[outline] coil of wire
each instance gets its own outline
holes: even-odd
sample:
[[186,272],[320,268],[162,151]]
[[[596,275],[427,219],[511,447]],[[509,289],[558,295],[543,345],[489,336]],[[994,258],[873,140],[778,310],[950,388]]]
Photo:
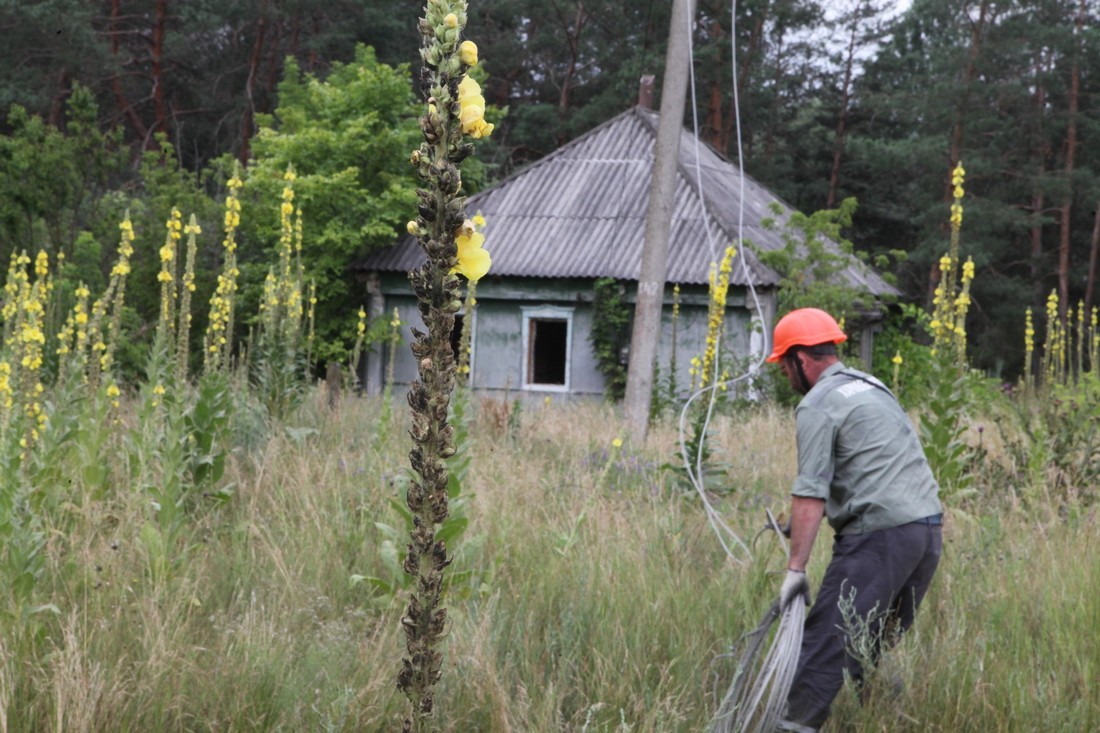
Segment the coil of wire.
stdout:
[[[806,609],[804,603],[794,602],[781,612],[778,599],[770,607],[757,627],[742,638],[734,655],[737,659],[732,681],[711,722],[710,733],[773,733],[785,707],[796,669],[801,645]],[[770,644],[765,655],[760,655],[770,635]]]

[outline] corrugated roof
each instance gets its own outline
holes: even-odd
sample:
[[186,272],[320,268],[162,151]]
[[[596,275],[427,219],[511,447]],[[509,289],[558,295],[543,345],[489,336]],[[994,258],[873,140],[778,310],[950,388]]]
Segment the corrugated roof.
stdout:
[[[467,212],[481,212],[487,221],[485,246],[492,256],[492,275],[535,277],[610,277],[636,281],[639,276],[658,118],[654,111],[637,107],[615,117],[489,189],[468,198]],[[742,186],[738,168],[686,130],[682,131],[666,280],[670,282],[706,284],[711,265],[738,236],[738,202],[744,190],[743,237],[762,250],[774,250],[785,244],[778,232],[763,228],[763,218],[775,218],[772,203],[791,209],[747,175]],[[417,267],[425,257],[413,237],[404,237],[394,246],[375,252],[356,265],[356,270],[403,271]],[[877,295],[895,290],[864,264],[853,258],[853,265],[843,273],[849,284],[865,287]],[[773,286],[780,280],[776,272],[760,263],[751,251],[739,247],[755,286]],[[742,267],[735,261],[731,284],[748,285]]]

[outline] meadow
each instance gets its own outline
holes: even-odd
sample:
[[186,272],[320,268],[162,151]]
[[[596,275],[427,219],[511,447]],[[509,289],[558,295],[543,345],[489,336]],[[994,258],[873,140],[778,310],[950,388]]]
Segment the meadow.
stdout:
[[[284,172],[275,260],[253,298],[259,313],[243,313],[238,303],[239,170],[228,179],[218,272],[202,334],[192,330],[199,224],[172,209],[158,256],[159,320],[130,331],[126,291],[136,236],[129,215],[121,222],[118,254],[103,294],[63,275],[76,269],[43,253],[13,253],[4,290],[0,371],[0,733],[397,731],[413,706],[417,732],[703,732],[733,675],[732,651],[776,597],[786,558],[776,535],[763,531],[766,509],[782,514],[796,467],[792,410],[768,399],[740,406],[725,396],[708,430],[696,414],[687,441],[706,448],[708,502],[747,544],[752,556],[724,551],[699,495],[684,480],[675,418],[658,417],[644,444],[633,444],[617,409],[606,403],[480,395],[455,386],[470,340],[454,359],[450,345],[465,280],[476,281],[491,264],[476,222],[464,220],[457,165],[470,151],[462,140],[491,133],[477,85],[460,79],[477,61],[475,45],[459,39],[465,8],[431,2],[424,57],[440,77],[421,123],[427,142],[410,157],[428,187],[407,230],[423,243],[429,261],[410,275],[428,332],[411,343],[420,374],[407,403],[400,385],[371,396],[314,382],[316,290],[303,265],[302,211],[295,203],[293,168]],[[1040,360],[1028,311],[1024,333],[1029,367],[1016,389],[1007,392],[967,368],[965,323],[974,264],[959,259],[963,169],[955,169],[951,245],[932,312],[893,357],[893,384],[912,407],[947,506],[944,561],[915,627],[885,660],[862,694],[843,692],[828,731],[1076,731],[1100,728],[1100,571],[1095,559],[1100,458],[1097,311],[1062,321],[1054,295]],[[713,289],[709,341],[716,342],[725,311],[723,285]],[[812,584],[820,577],[830,553],[823,535],[810,568]],[[362,309],[350,363],[371,339]],[[435,651],[442,653],[441,678],[434,680]],[[440,591],[446,619],[434,609]]]
[[[404,522],[391,502],[400,498],[410,444],[402,411],[373,398],[312,388],[284,419],[271,418],[248,388],[238,384],[230,414],[222,494],[199,496],[172,530],[165,528],[152,489],[163,466],[164,436],[151,436],[137,396],[124,397],[117,420],[93,449],[84,435],[53,469],[39,468],[39,488],[54,497],[41,507],[42,569],[30,594],[6,594],[0,674],[0,731],[398,731],[407,704],[394,685],[404,645],[399,623],[404,597],[395,553]],[[625,427],[607,405],[552,403],[523,408],[511,401],[462,394],[468,467],[452,509],[469,521],[454,543],[437,722],[442,731],[703,731],[730,677],[728,652],[777,594],[785,559],[773,533],[761,534],[765,507],[782,512],[794,468],[793,419],[788,409],[762,406],[721,415],[710,443],[727,488],[711,497],[721,514],[754,548],[752,562],[735,563],[722,550],[694,493],[685,491],[675,471],[660,469],[678,450],[673,421],[658,421],[644,446],[612,443]],[[1084,495],[1037,493],[1010,481],[1012,435],[995,424],[971,423],[968,436],[983,443],[974,496],[948,508],[944,561],[914,630],[888,658],[862,706],[852,690],[841,694],[829,731],[978,731],[1090,730],[1100,725],[1100,573],[1096,561],[1096,504]],[[830,550],[822,532],[810,576],[819,578]],[[906,683],[897,697],[878,681],[895,675]],[[1056,485],[1053,462],[1033,476]],[[107,475],[93,484],[94,465],[107,465]]]

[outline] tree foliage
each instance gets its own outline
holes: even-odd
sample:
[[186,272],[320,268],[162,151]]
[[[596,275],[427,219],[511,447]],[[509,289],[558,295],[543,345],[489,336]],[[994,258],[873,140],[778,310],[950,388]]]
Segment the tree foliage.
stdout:
[[[896,271],[905,300],[928,304],[937,278],[935,265],[946,246],[951,169],[961,159],[969,172],[965,250],[978,266],[970,317],[975,364],[1010,375],[1021,369],[1020,315],[1026,304],[1041,312],[1045,295],[1057,288],[1062,306],[1095,305],[1100,254],[1100,159],[1098,12],[1096,0],[916,0],[900,15],[880,0],[750,0],[734,3],[696,0],[692,102],[683,121],[801,212],[830,209],[851,196],[860,201],[847,234],[857,250],[874,255],[897,248],[911,255]],[[120,212],[131,209],[138,233],[156,243],[171,197],[216,225],[218,188],[229,157],[251,164],[247,205],[272,207],[272,213],[245,218],[245,268],[274,244],[276,197],[260,203],[290,163],[303,175],[297,190],[306,213],[305,257],[313,258],[326,304],[351,295],[342,269],[349,260],[396,236],[409,191],[401,184],[409,130],[401,123],[414,81],[401,65],[416,61],[418,40],[409,18],[423,12],[423,3],[406,0],[247,0],[230,4],[203,0],[41,0],[0,5],[0,65],[0,256],[23,248],[72,253],[112,252]],[[487,101],[509,112],[478,152],[488,166],[483,179],[498,180],[636,103],[641,75],[662,79],[671,4],[658,0],[621,3],[609,0],[479,0],[466,34],[482,48],[478,73]],[[360,67],[380,85],[385,102],[361,91],[371,79],[353,79]],[[332,344],[339,330],[336,310],[321,319]],[[138,250],[134,267],[155,266],[154,252]],[[156,299],[134,292],[133,305],[140,311]],[[470,193],[481,174],[472,169],[464,181]],[[370,61],[358,42],[377,49]]]
[[287,59],[286,74],[279,87],[279,105],[273,115],[259,115],[260,129],[254,143],[255,160],[251,166],[243,199],[256,211],[249,235],[255,244],[249,257],[265,272],[278,239],[278,205],[283,173],[291,166],[297,175],[295,205],[303,210],[303,245],[301,256],[306,274],[316,281],[318,301],[316,315],[323,359],[342,353],[340,343],[354,340],[354,316],[362,302],[347,267],[367,250],[390,244],[416,204],[416,178],[407,157],[420,140],[408,66],[392,67],[379,63],[372,48],[360,46],[352,63],[336,63],[325,79],[303,72],[294,58]]

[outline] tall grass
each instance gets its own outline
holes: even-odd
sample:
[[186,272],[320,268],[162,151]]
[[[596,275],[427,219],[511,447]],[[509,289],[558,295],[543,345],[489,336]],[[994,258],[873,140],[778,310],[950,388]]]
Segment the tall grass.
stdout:
[[[134,478],[154,475],[156,456],[131,453],[111,474],[109,491],[75,489],[47,515],[46,571],[35,592],[37,624],[14,623],[27,606],[5,598],[0,671],[0,731],[379,731],[395,729],[406,705],[395,685],[403,598],[377,594],[351,577],[384,573],[379,522],[393,524],[409,442],[403,427],[380,419],[380,400],[346,396],[334,406],[315,389],[285,421],[249,419],[244,405],[236,408],[225,480],[238,487],[230,503],[199,513],[174,536],[168,571],[157,567],[146,493]],[[454,572],[470,571],[447,592],[450,617],[438,722],[443,731],[701,731],[729,679],[728,647],[755,624],[777,591],[783,557],[771,534],[755,540],[756,561],[745,567],[726,559],[695,498],[658,466],[677,451],[673,427],[659,424],[644,448],[611,443],[624,430],[610,407],[571,404],[538,406],[500,418],[514,406],[488,401],[479,404],[471,468],[464,485],[470,526],[461,539]],[[913,631],[872,679],[866,705],[846,691],[838,703],[831,730],[952,731],[1092,730],[1100,724],[1100,569],[1095,562],[1097,509],[1084,503],[1026,502],[992,479],[1005,474],[991,471],[977,478],[979,501],[949,511],[943,564]],[[712,447],[732,465],[718,508],[744,537],[752,537],[763,523],[763,506],[782,510],[794,465],[793,422],[786,411],[764,410],[718,420]],[[823,535],[810,574],[819,579],[830,549]],[[122,422],[133,421],[138,402],[122,402]],[[991,452],[990,465],[1011,463],[1011,455]],[[891,694],[894,673],[905,683],[900,696]]]

